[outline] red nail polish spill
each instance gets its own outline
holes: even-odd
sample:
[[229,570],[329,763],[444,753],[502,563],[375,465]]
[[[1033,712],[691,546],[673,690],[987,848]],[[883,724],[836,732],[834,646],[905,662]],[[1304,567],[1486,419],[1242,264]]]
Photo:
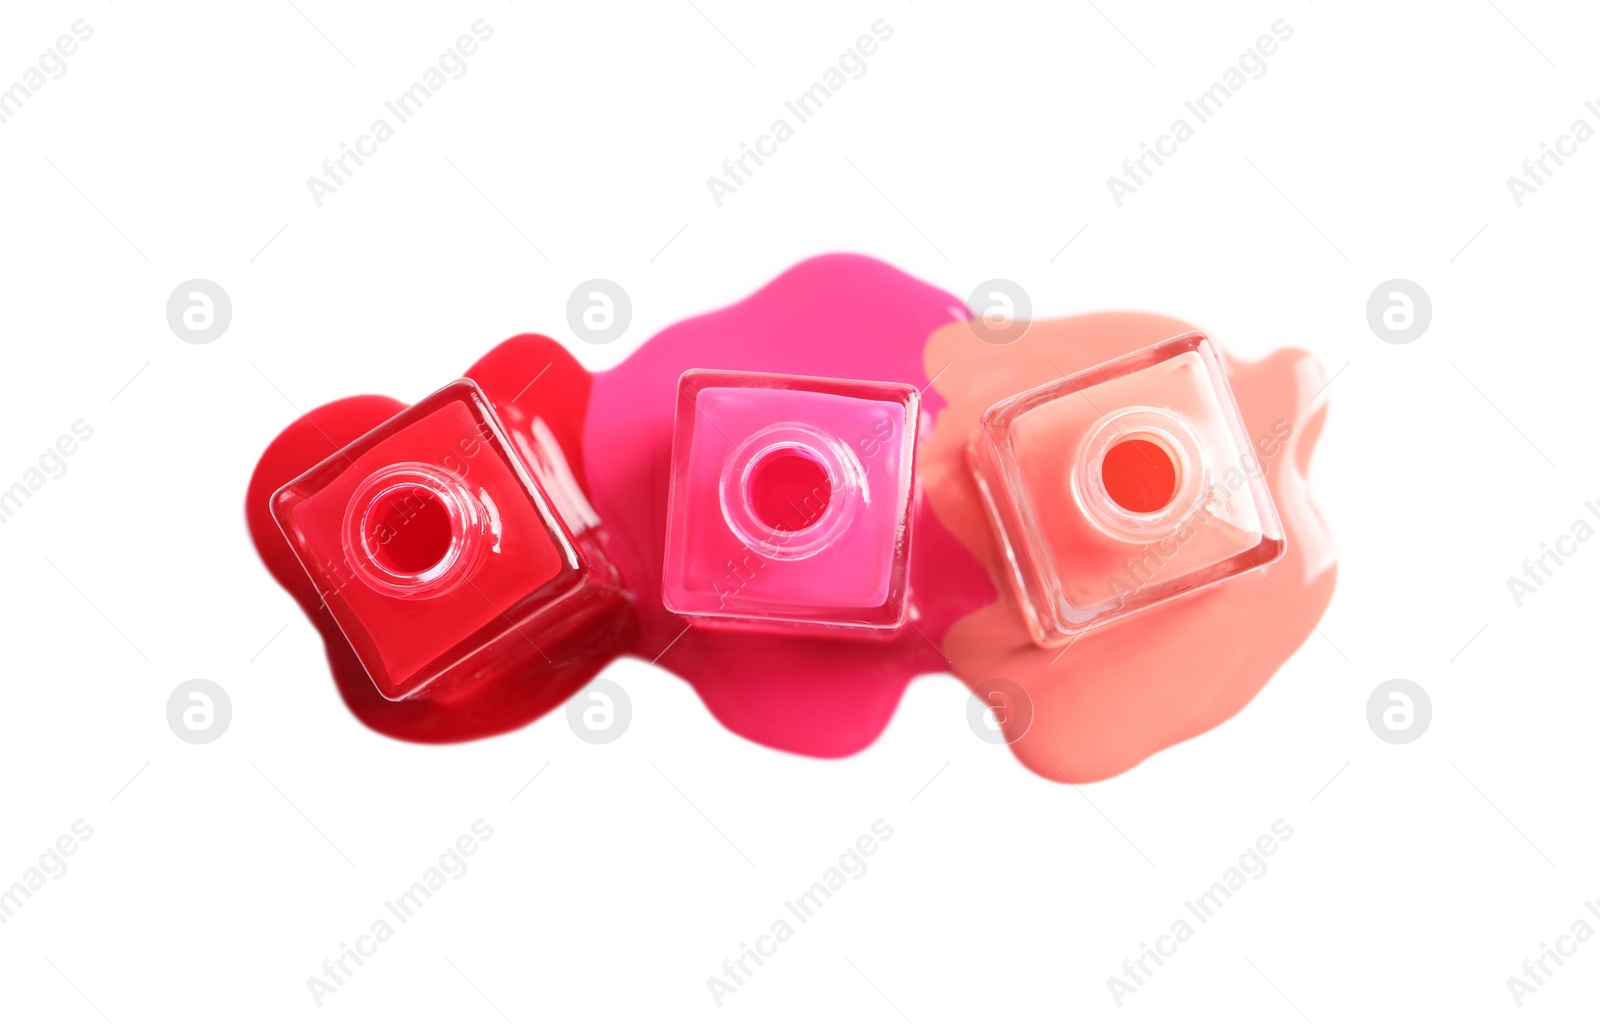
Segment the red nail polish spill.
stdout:
[[[1048,778],[1078,783],[1116,776],[1156,752],[1214,727],[1242,709],[1307,637],[1331,600],[1336,570],[1332,541],[1310,499],[1306,477],[1310,455],[1324,422],[1326,406],[1316,395],[1325,379],[1313,356],[1290,348],[1251,364],[1228,359],[1230,382],[1288,536],[1287,553],[1273,565],[1083,633],[1061,648],[1045,649],[1032,644],[1011,594],[954,624],[944,642],[956,675],[979,693],[997,678],[1017,683],[1032,701],[1031,713],[1008,716],[1007,739],[1025,766]],[[944,523],[1003,580],[1007,569],[967,465],[966,452],[973,425],[989,404],[1193,329],[1181,321],[1149,314],[1105,313],[1032,323],[1019,341],[1005,347],[986,344],[965,325],[946,326],[930,338],[923,362],[930,372],[949,367],[933,386],[948,403],[920,454],[919,470],[928,499]]]
[[[270,572],[294,597],[323,636],[336,683],[348,707],[366,725],[389,736],[420,742],[451,742],[491,735],[525,725],[562,703],[632,642],[637,627],[620,592],[581,587],[569,600],[573,610],[564,622],[529,639],[516,627],[506,627],[516,642],[538,643],[535,654],[510,681],[495,678],[494,665],[439,698],[385,699],[271,514],[272,496],[280,487],[408,408],[394,399],[364,395],[327,404],[296,420],[271,443],[259,462],[248,489],[246,512],[251,535]],[[556,341],[526,334],[502,343],[469,371],[498,412],[510,440],[574,535],[573,545],[591,565],[606,566],[593,516],[582,493],[581,460],[575,458],[591,378]],[[374,628],[363,640],[379,647],[384,664],[414,666],[432,655],[439,639],[449,640],[454,629],[469,634],[459,609],[449,616],[435,603],[386,599],[347,576],[348,562],[336,559],[338,567],[321,578],[332,602],[354,597]],[[414,503],[406,492],[403,521],[376,553],[383,568],[405,570],[413,557],[428,561],[422,547],[439,548],[438,502]],[[498,466],[474,448],[471,456],[454,446],[477,435],[469,430],[426,433],[427,457],[448,467],[474,466],[463,478],[505,496]],[[470,625],[495,627],[512,600],[479,576],[480,587],[451,596],[482,607]],[[556,573],[555,551],[543,537],[524,530],[528,548],[517,558],[543,581]],[[511,397],[537,377],[548,389],[537,413],[509,407]],[[523,514],[508,504],[492,509],[495,519]],[[381,514],[394,507],[381,497],[374,508]],[[495,547],[514,543],[501,537]]]
[[[626,601],[597,598],[581,631],[555,638],[553,657],[439,699],[384,700],[269,513],[274,491],[406,408],[392,399],[360,396],[321,407],[287,427],[262,455],[246,497],[249,528],[265,563],[322,632],[340,692],[355,715],[377,732],[418,742],[453,742],[515,729],[557,706],[618,654],[635,654],[687,678],[722,724],[756,742],[814,756],[841,756],[862,749],[882,731],[912,676],[951,669],[976,691],[995,678],[1014,680],[1031,696],[1033,715],[1009,737],[1020,760],[1044,777],[1079,782],[1112,776],[1161,749],[1213,727],[1243,707],[1308,634],[1330,599],[1334,575],[1332,546],[1309,499],[1304,474],[1325,410],[1313,401],[1322,373],[1306,354],[1287,350],[1254,364],[1229,363],[1232,385],[1289,537],[1288,554],[1272,566],[1082,634],[1062,651],[1032,644],[1009,589],[996,541],[966,462],[966,449],[980,415],[995,401],[1189,330],[1179,321],[1143,314],[1106,314],[1033,324],[1019,342],[995,347],[974,336],[960,301],[870,258],[832,255],[801,263],[735,306],[671,326],[614,369],[591,376],[551,339],[526,334],[499,345],[468,370],[570,535],[578,557],[626,587]],[[872,638],[730,629],[682,618],[662,606],[662,581],[679,377],[693,367],[900,384],[922,389],[911,537],[909,622]],[[793,444],[751,464],[751,514],[785,531],[796,507],[820,516],[842,499],[824,468]],[[1170,500],[1177,482],[1134,440],[1106,459],[1105,486],[1134,513]],[[405,542],[381,553],[396,573],[422,566],[445,537],[422,513],[403,518]]]

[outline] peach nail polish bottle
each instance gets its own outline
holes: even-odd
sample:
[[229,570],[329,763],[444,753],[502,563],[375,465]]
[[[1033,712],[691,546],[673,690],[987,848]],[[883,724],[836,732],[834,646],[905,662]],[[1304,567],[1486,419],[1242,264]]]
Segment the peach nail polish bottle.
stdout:
[[1045,647],[1061,646],[1081,632],[1272,563],[1285,551],[1285,535],[1217,351],[1205,335],[1191,332],[997,402],[985,412],[968,450],[969,462],[1002,545],[1020,609],[1034,642]]

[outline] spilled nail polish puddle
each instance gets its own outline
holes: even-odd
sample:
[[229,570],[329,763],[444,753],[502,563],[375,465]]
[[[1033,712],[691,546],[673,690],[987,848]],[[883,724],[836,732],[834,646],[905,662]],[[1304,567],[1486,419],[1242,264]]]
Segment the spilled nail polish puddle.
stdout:
[[[1214,727],[1241,710],[1310,634],[1331,599],[1336,572],[1333,543],[1311,500],[1306,471],[1327,411],[1317,394],[1325,379],[1318,363],[1307,353],[1285,348],[1253,364],[1226,360],[1232,389],[1287,535],[1286,553],[1271,565],[1080,634],[1063,648],[1045,649],[1033,644],[1009,595],[961,618],[941,640],[955,674],[977,692],[997,678],[1014,682],[1028,695],[1032,713],[1007,718],[1007,741],[1024,764],[1042,776],[1075,783],[1106,778],[1126,770],[1153,753]],[[1181,321],[1143,313],[1101,313],[1033,323],[1019,341],[998,349],[981,340],[964,324],[949,325],[930,337],[924,361],[930,373],[949,367],[930,389],[940,391],[949,405],[918,454],[927,500],[965,547],[1001,578],[1005,562],[964,459],[972,422],[994,401],[1194,329]],[[1141,567],[1135,563],[1126,584],[1137,588]]]
[[[1133,312],[1033,322],[1016,342],[995,346],[976,334],[959,299],[870,258],[835,254],[800,263],[739,304],[672,325],[612,369],[591,375],[551,338],[526,334],[500,344],[467,370],[566,529],[579,562],[599,566],[580,612],[539,644],[541,657],[438,699],[385,700],[269,510],[273,492],[407,408],[396,400],[368,395],[329,403],[289,425],[262,455],[245,499],[251,535],[268,568],[318,625],[343,699],[364,724],[389,736],[421,742],[457,742],[519,728],[560,704],[618,655],[638,655],[688,680],[717,719],[739,735],[779,749],[826,758],[858,752],[881,733],[913,676],[950,670],[978,693],[1000,678],[1020,687],[1033,711],[1007,721],[1008,740],[1022,763],[1045,777],[1078,783],[1115,775],[1165,747],[1214,727],[1242,708],[1309,634],[1331,597],[1335,572],[1332,544],[1310,499],[1305,471],[1326,411],[1316,398],[1323,374],[1309,354],[1284,349],[1255,364],[1227,361],[1227,375],[1286,533],[1287,553],[1271,564],[1078,635],[1062,648],[1037,647],[1019,615],[1004,555],[968,465],[967,449],[980,415],[1001,400],[1194,329],[1174,319]],[[915,484],[910,497],[904,624],[870,633],[734,628],[669,612],[662,593],[680,377],[695,368],[911,386],[915,390]],[[752,517],[779,538],[778,559],[730,558],[728,589],[741,594],[781,559],[783,536],[802,537],[849,500],[848,479],[805,444],[779,444],[753,461],[743,483]],[[1132,513],[1161,508],[1178,486],[1166,452],[1145,439],[1116,444],[1104,462],[1104,487]],[[384,553],[399,570],[415,570],[448,540],[448,526],[423,507],[389,529],[401,543]],[[878,570],[851,563],[872,593],[885,593]],[[866,436],[852,454],[878,457],[879,445]]]

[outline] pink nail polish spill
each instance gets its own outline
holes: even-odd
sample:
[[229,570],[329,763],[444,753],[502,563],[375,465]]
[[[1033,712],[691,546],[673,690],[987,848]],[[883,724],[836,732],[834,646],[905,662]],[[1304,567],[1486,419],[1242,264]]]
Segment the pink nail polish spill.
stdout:
[[[745,737],[770,746],[815,756],[841,756],[862,749],[882,731],[912,676],[950,668],[938,645],[952,622],[994,600],[997,594],[982,567],[918,498],[913,507],[908,622],[881,641],[741,632],[695,626],[662,606],[661,587],[677,381],[684,372],[698,367],[927,386],[922,354],[928,336],[944,325],[967,320],[967,310],[958,299],[870,258],[837,254],[803,261],[737,305],[665,328],[620,366],[596,375],[584,443],[591,498],[612,536],[625,541],[611,546],[612,558],[635,595],[641,626],[639,654],[688,680],[721,723]],[[923,437],[945,401],[930,390],[922,394],[919,432]]]
[[[1046,777],[1078,782],[1114,775],[1163,748],[1214,726],[1240,709],[1306,637],[1332,596],[1333,548],[1310,501],[1304,474],[1325,410],[1313,400],[1322,372],[1306,354],[1285,350],[1253,365],[1226,361],[1246,433],[1263,463],[1288,544],[1279,562],[1076,635],[1064,648],[1042,649],[1028,635],[965,454],[981,415],[998,401],[1190,330],[1182,322],[1145,314],[1102,314],[1033,324],[1019,342],[995,347],[974,336],[960,301],[870,258],[833,255],[804,262],[735,306],[666,328],[620,366],[592,377],[552,340],[526,334],[496,347],[468,370],[583,559],[615,570],[628,593],[576,635],[557,639],[555,654],[441,699],[384,699],[268,512],[272,492],[405,408],[386,397],[351,398],[319,408],[288,427],[262,455],[246,498],[250,530],[266,564],[322,631],[341,696],[364,724],[389,735],[427,743],[470,739],[516,728],[557,706],[616,655],[633,653],[683,676],[725,726],[759,743],[819,757],[859,751],[880,733],[912,676],[951,669],[975,690],[996,678],[1012,679],[1030,695],[1034,713],[1012,747],[1027,766]],[[918,443],[908,522],[894,525],[914,540],[902,594],[895,579],[903,553],[880,538],[849,558],[857,576],[832,589],[801,581],[766,591],[748,581],[732,594],[735,615],[688,619],[667,608],[696,612],[691,594],[662,595],[680,376],[700,366],[754,374],[737,382],[757,386],[779,375],[897,384]],[[756,540],[803,533],[831,508],[852,506],[851,480],[810,440],[790,438],[741,462],[735,491]],[[1159,512],[1183,485],[1180,466],[1166,476],[1146,444],[1158,433],[1113,438],[1098,466],[1107,495],[1132,513]],[[421,515],[407,544],[383,552],[389,570],[405,576],[447,536]],[[719,440],[718,488],[729,451],[772,425],[758,416]],[[797,626],[868,626],[870,634],[811,635]],[[784,621],[763,631],[721,627],[765,619]],[[683,558],[704,554],[685,532],[677,540]],[[881,492],[903,467],[896,461],[876,485]],[[689,591],[700,585],[695,574],[674,573]]]
[[[956,623],[944,641],[955,673],[977,692],[998,678],[1018,683],[1032,703],[1031,715],[1018,715],[1008,726],[1008,740],[1023,763],[1044,777],[1079,783],[1115,776],[1160,750],[1214,727],[1241,709],[1308,636],[1330,600],[1336,574],[1331,539],[1310,500],[1306,477],[1311,452],[1324,421],[1325,405],[1315,397],[1324,379],[1314,358],[1298,350],[1281,350],[1256,363],[1226,362],[1247,435],[1261,461],[1287,535],[1286,553],[1275,563],[1069,638],[1064,647],[1042,648],[1033,642],[1011,594]],[[928,340],[925,367],[950,367],[934,385],[949,403],[919,455],[921,480],[938,515],[1003,580],[1009,571],[965,458],[974,425],[988,407],[1011,396],[1192,330],[1183,322],[1150,314],[1105,313],[1032,323],[1020,341],[1002,348],[987,344],[964,325],[947,326]]]

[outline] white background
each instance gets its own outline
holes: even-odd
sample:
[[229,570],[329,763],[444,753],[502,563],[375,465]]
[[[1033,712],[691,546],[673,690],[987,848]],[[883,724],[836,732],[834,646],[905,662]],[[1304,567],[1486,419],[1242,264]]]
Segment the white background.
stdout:
[[[0,1017],[9,1020],[733,1020],[768,1021],[1573,1020],[1600,997],[1600,940],[1585,944],[1518,1011],[1505,982],[1600,900],[1593,626],[1600,543],[1588,544],[1519,609],[1505,582],[1600,499],[1594,450],[1596,139],[1517,207],[1504,182],[1600,98],[1596,11],[1548,0],[1442,3],[1041,4],[829,1],[762,10],[724,0],[638,4],[79,3],[8,5],[0,35],[0,86],[14,80],[80,17],[95,34],[0,130],[0,487],[10,486],[78,418],[95,434],[0,530],[4,651],[0,886],[10,886],[78,818],[95,834],[0,930]],[[507,335],[533,329],[568,340],[591,369],[614,364],[661,326],[740,298],[800,258],[835,249],[872,253],[961,296],[996,275],[1023,283],[1039,316],[1136,307],[1192,319],[1241,356],[1300,345],[1337,375],[1311,481],[1342,556],[1334,603],[1311,639],[1237,718],[1110,781],[1078,789],[1039,780],[966,726],[966,691],[949,675],[916,681],[880,742],[856,757],[826,763],[762,749],[715,725],[686,683],[633,660],[606,670],[632,696],[633,726],[610,746],[581,743],[560,712],[512,735],[448,748],[403,745],[362,728],[337,699],[318,635],[260,565],[242,523],[244,487],[261,448],[302,409],[357,392],[420,398]],[[881,17],[895,29],[867,66],[719,209],[704,183]],[[495,28],[470,63],[319,209],[304,184],[480,17]],[[1120,209],[1104,183],[1281,17],[1295,32],[1253,79]],[[305,985],[480,817],[495,831],[467,866],[318,1010]],[[705,985],[880,817],[895,836],[719,1010]],[[1280,818],[1295,832],[1253,880],[1118,1009],[1106,984]],[[564,323],[567,293],[591,276],[621,281],[636,311],[624,340],[601,350],[578,343]],[[1409,746],[1381,742],[1365,721],[1368,694],[1394,676],[1416,680],[1433,698],[1432,727]],[[1365,321],[1368,293],[1396,276],[1421,283],[1435,307],[1429,331],[1405,347],[1379,341]],[[181,743],[164,718],[171,690],[195,676],[215,680],[232,697],[232,727],[211,745]],[[186,345],[165,323],[168,293],[196,276],[227,288],[234,322],[214,344]]]

